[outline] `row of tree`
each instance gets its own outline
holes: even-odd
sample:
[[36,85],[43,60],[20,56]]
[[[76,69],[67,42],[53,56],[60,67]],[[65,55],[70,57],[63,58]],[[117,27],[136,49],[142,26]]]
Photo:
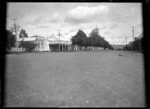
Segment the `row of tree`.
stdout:
[[142,51],[142,45],[143,37],[139,38],[135,38],[135,40],[126,45],[125,45],[123,49],[126,50],[138,51]]
[[78,45],[80,47],[86,47],[90,46],[95,48],[96,47],[103,47],[105,50],[107,48],[113,50],[114,48],[110,45],[108,41],[107,41],[102,37],[101,36],[100,34],[99,36],[99,30],[100,29],[96,28],[92,30],[88,38],[85,33],[83,32],[85,31],[79,30],[78,31],[76,35],[72,37],[71,42],[72,40],[72,45]]
[[[96,47],[103,47],[104,49],[108,48],[109,49],[113,49],[113,48],[104,38],[99,35],[99,30],[100,29],[97,28],[93,29],[88,38],[85,33],[83,32],[85,31],[79,30],[76,35],[72,37],[71,42],[72,40],[72,45],[78,45],[80,47],[86,47],[90,46],[95,48]],[[6,47],[9,51],[11,48],[11,47],[15,47],[16,39],[12,32],[8,30],[6,30],[7,36],[7,40]],[[32,51],[37,45],[33,42],[28,42],[23,40],[19,43],[19,47],[21,47],[25,49],[27,51]],[[24,29],[21,29],[20,33],[19,34],[19,38],[25,39],[23,38],[28,37],[28,35]]]

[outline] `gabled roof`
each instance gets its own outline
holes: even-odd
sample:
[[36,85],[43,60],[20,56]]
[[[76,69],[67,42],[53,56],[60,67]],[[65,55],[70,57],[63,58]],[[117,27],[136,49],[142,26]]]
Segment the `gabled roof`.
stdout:
[[[24,41],[35,41],[36,39],[36,37],[26,37],[28,38],[24,38]],[[19,38],[18,41],[22,41],[23,39],[21,38]]]
[[[50,42],[51,43],[58,43],[59,41],[59,40],[55,38],[56,39],[54,39],[50,37],[45,37],[36,35],[34,36],[26,37],[25,36],[24,41],[37,41],[35,40],[39,41],[43,41],[46,40]],[[60,43],[72,44],[71,43],[70,41],[60,39]],[[20,38],[19,37],[18,41],[22,41],[24,39]]]

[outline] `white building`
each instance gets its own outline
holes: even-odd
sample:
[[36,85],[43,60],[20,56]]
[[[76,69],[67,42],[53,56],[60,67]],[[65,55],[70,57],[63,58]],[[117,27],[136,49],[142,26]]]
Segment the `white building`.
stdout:
[[19,42],[24,41],[29,41],[34,43],[37,44],[36,49],[35,47],[35,51],[53,51],[51,50],[53,47],[53,45],[57,45],[57,49],[58,49],[58,45],[60,44],[60,48],[62,52],[63,51],[67,49],[67,45],[71,45],[71,42],[69,41],[60,40],[60,42],[58,39],[49,37],[44,37],[36,35],[37,36],[33,36],[25,38],[19,38],[18,40]]
[[35,47],[35,51],[50,51],[49,44],[49,42],[47,38],[40,36],[36,36],[38,35],[30,37],[24,38],[19,38],[18,40],[19,42],[24,41],[29,41],[34,43],[37,44],[36,49]]
[[49,42],[49,40],[47,38],[39,36],[36,36],[36,41],[35,41],[37,45],[35,49],[37,50],[35,51],[50,51]]

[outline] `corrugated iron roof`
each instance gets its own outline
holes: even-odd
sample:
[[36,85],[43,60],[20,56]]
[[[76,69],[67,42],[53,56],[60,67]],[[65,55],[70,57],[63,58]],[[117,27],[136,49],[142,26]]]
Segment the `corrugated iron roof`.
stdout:
[[[51,43],[58,43],[59,41],[58,39],[53,39],[49,37],[45,37],[36,35],[34,36],[32,36],[24,38],[24,42],[25,41],[31,41],[42,40],[46,40],[50,42]],[[60,39],[60,42],[61,43],[71,44],[71,42],[69,41]],[[19,38],[18,41],[22,41],[23,39],[21,38]]]
[[[26,37],[28,38],[24,38],[24,41],[35,41],[36,39],[36,37]],[[19,38],[18,41],[22,41],[23,39],[21,38]]]

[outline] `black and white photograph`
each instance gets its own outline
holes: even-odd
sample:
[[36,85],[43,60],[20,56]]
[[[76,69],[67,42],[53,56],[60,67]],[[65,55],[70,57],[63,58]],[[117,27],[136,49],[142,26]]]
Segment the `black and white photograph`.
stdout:
[[6,15],[6,26],[5,30],[7,39],[6,47],[5,90],[5,107],[146,107],[145,91],[144,56],[142,42],[144,36],[143,31],[142,3],[124,3],[98,2],[94,3],[82,2],[76,2],[74,3],[68,2],[7,2]]

